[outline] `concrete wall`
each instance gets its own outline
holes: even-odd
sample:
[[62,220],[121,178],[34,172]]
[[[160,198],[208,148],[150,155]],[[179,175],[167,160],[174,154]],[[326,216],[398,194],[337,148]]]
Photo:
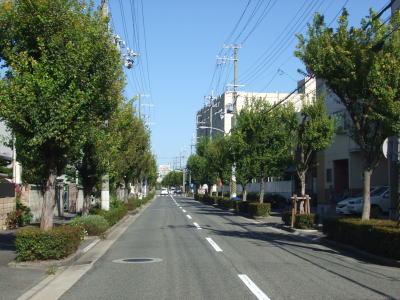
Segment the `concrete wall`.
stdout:
[[16,209],[16,198],[14,197],[2,197],[4,198],[0,198],[0,230],[5,230],[6,228],[5,222],[8,213],[11,212]]

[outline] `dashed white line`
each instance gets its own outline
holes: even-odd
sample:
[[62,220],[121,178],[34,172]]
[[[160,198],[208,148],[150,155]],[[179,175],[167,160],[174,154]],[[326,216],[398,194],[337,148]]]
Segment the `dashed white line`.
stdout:
[[192,219],[193,218],[189,215],[186,215],[188,219]]
[[183,212],[186,213],[186,210],[182,209]]
[[253,282],[247,275],[243,274],[238,274],[239,277],[243,282],[256,297],[260,300],[270,300],[270,298]]
[[195,225],[197,229],[202,229],[199,225],[198,223],[194,222],[193,221],[194,227]]
[[206,238],[206,239],[215,250],[215,251],[220,252],[224,251],[210,238]]

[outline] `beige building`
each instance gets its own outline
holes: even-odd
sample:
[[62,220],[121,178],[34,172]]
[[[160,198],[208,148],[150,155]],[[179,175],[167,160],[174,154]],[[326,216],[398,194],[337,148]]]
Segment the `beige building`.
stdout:
[[[362,168],[362,156],[359,146],[349,136],[349,125],[351,121],[349,116],[344,106],[338,102],[337,96],[330,92],[322,81],[316,79],[316,94],[319,96],[325,95],[327,112],[335,118],[337,126],[336,133],[331,145],[325,151],[318,153],[317,158],[318,163],[317,170],[317,179],[318,211],[321,213],[327,212],[333,205],[344,197],[360,192],[363,187]],[[383,158],[380,162],[378,167],[373,173],[371,180],[371,185],[388,185],[388,173],[387,160]]]

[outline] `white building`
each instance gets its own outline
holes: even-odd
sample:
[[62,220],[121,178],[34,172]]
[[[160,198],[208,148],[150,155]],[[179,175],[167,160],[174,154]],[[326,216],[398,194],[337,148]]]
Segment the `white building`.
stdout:
[[[215,137],[222,134],[229,134],[232,127],[234,99],[234,92],[230,91],[227,91],[212,100],[197,112],[196,117],[196,129],[197,137],[210,136]],[[274,93],[237,92],[237,97],[236,108],[238,113],[247,103],[251,103],[255,99],[262,99],[270,104],[274,104],[280,101],[285,100],[284,102],[292,102],[295,106],[296,110],[300,110],[304,96],[307,98],[313,98],[315,93],[315,81],[311,80],[306,82],[307,78],[298,82],[298,90],[300,91],[291,94],[278,92]]]
[[160,183],[165,176],[170,172],[172,171],[171,166],[172,165],[166,164],[162,164],[164,165],[159,165],[158,170],[158,175],[157,182]]

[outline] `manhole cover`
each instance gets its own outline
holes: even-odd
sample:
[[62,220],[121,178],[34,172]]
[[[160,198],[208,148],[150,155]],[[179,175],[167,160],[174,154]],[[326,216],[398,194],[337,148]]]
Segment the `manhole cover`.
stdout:
[[163,260],[159,258],[123,258],[125,259],[121,259],[113,260],[114,263],[146,263],[159,262]]

